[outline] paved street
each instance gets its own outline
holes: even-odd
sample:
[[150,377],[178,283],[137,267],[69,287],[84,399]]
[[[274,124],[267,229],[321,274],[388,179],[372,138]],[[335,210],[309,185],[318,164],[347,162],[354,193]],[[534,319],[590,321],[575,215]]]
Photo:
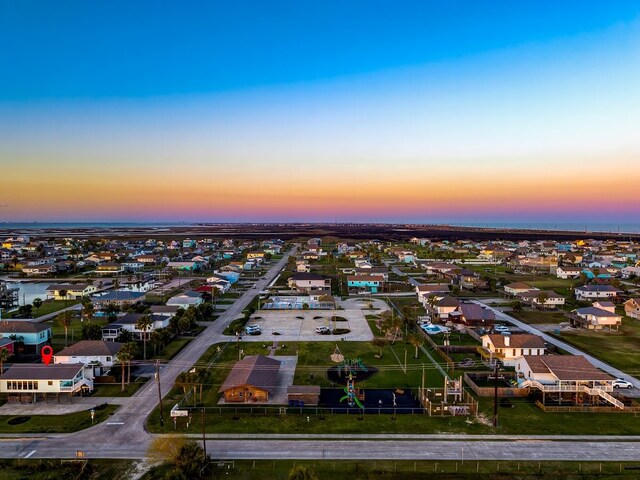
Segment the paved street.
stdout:
[[[105,422],[80,432],[64,435],[24,435],[24,439],[15,444],[15,440],[11,440],[12,448],[4,440],[2,455],[13,457],[30,449],[35,451],[29,458],[73,458],[76,451],[83,450],[89,458],[143,458],[152,438],[145,428],[146,418],[158,404],[157,382],[149,381]],[[256,284],[257,288],[248,290],[229,307],[216,321],[209,324],[206,329],[191,342],[169,363],[160,367],[161,388],[164,396],[171,388],[177,376],[196,362],[209,346],[220,341],[223,337],[222,332],[231,321],[240,316],[242,311],[251,301],[259,290],[263,288],[284,268],[291,251],[269,269],[267,273]],[[165,421],[170,422],[169,411],[164,411]]]
[[[208,435],[207,448],[214,458],[259,459],[387,459],[524,460],[640,461],[640,437],[560,436],[533,436],[404,435],[319,435],[313,438],[297,435],[293,432],[289,435],[251,435],[249,439],[241,434]],[[108,420],[94,427],[72,434],[0,434],[0,458],[73,458],[78,450],[83,451],[87,458],[116,458],[139,459],[144,457],[153,436],[145,430],[145,420],[157,404],[157,384],[151,380],[137,394],[124,401],[124,405]],[[223,340],[222,331],[227,324],[237,317],[257,292],[264,288],[278,273],[287,262],[288,254],[269,270],[264,280],[258,280],[256,289],[250,289],[214,322],[208,324],[207,328],[168,364],[161,367],[162,392],[166,394],[174,383],[177,375],[197,361],[208,346]],[[496,310],[497,317],[530,332],[536,330]],[[543,335],[547,341],[573,353],[583,353],[553,338]],[[618,371],[589,356],[594,364],[618,376]],[[567,440],[572,440],[571,448],[567,448]],[[165,412],[165,420],[169,421],[169,412]]]

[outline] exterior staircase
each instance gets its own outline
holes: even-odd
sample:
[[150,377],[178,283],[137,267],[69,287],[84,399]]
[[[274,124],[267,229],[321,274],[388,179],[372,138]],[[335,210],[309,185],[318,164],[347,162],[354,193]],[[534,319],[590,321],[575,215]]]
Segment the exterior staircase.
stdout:
[[592,388],[582,385],[546,385],[534,380],[527,380],[521,384],[521,388],[535,388],[545,393],[568,392],[579,392],[586,393],[593,396],[598,396],[618,408],[624,409],[624,404],[604,390],[600,388]]

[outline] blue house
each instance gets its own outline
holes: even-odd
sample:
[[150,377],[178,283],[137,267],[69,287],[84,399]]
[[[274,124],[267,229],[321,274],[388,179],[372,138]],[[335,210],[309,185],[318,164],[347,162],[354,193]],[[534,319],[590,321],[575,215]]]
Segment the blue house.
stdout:
[[349,289],[353,289],[364,290],[368,291],[372,293],[377,293],[382,290],[384,283],[384,277],[381,276],[364,275],[360,276],[347,276],[347,284]]
[[52,336],[51,325],[29,321],[3,320],[0,324],[0,338],[10,338],[15,340],[17,345],[20,341],[24,347],[24,353],[38,354],[42,347],[49,344]]

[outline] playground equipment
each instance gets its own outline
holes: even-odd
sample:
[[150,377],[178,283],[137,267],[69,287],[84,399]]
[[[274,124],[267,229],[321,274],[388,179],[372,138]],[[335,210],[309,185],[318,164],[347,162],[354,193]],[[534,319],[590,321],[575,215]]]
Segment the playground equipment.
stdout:
[[347,385],[344,389],[346,395],[341,398],[340,402],[347,400],[349,407],[357,406],[364,411],[364,406],[361,402],[361,400],[364,400],[364,393],[362,393],[358,390],[355,389],[355,381],[353,378],[352,374],[349,374]]
[[340,363],[344,361],[345,357],[344,356],[341,352],[337,344],[336,345],[336,346],[333,353],[330,357],[332,361],[336,363]]
[[351,359],[343,357],[343,360],[339,363],[338,368],[338,373],[341,377],[341,373],[344,371],[345,376],[347,375],[351,376],[353,374],[357,375],[358,372],[368,372],[368,369],[360,357],[358,357]]

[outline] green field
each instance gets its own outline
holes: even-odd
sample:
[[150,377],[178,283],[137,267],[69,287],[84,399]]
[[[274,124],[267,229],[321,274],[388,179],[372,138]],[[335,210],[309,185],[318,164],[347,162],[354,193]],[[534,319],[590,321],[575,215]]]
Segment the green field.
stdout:
[[65,460],[20,460],[0,460],[0,480],[45,480],[74,479],[83,480],[87,479],[96,480],[111,480],[115,478],[129,478],[133,463],[127,460],[94,460],[77,462]]
[[559,335],[554,336],[602,360],[619,369],[633,375],[640,375],[640,321],[623,316],[622,325],[619,332],[601,331],[597,332],[580,329],[573,330],[569,332],[564,331]]
[[569,319],[564,316],[564,311],[553,311],[531,310],[523,310],[519,312],[510,311],[509,315],[528,324],[556,324],[569,321]]
[[[51,343],[55,353],[61,350],[65,347],[65,328],[57,324],[54,320],[45,322],[52,326],[52,335],[53,335]],[[82,340],[82,326],[88,324],[88,323],[85,319],[83,323],[80,318],[73,318],[71,324],[68,328],[68,338],[67,345],[71,345],[81,340]],[[94,325],[104,326],[108,324],[108,320],[104,318],[94,318],[90,323]]]
[[[92,423],[89,411],[90,409],[70,414],[62,415],[45,415],[23,416],[0,416],[0,433],[70,433],[90,427]],[[108,418],[119,406],[108,405],[103,409],[96,409],[95,419],[95,423],[101,422]],[[15,424],[15,419],[21,417],[28,418],[27,421]]]
[[[479,461],[472,459],[461,461],[392,461],[386,460],[336,461],[330,460],[331,452],[327,452],[328,459],[321,461],[308,461],[292,460],[282,461],[260,460],[239,460],[214,466],[203,479],[224,478],[243,480],[287,480],[291,469],[296,466],[302,466],[314,472],[320,480],[330,479],[369,480],[413,480],[421,478],[440,480],[472,480],[476,479],[489,480],[534,480],[547,479],[584,480],[637,479],[639,463],[597,462],[585,462]],[[143,480],[167,479],[167,467],[161,466],[153,469],[144,476]]]

